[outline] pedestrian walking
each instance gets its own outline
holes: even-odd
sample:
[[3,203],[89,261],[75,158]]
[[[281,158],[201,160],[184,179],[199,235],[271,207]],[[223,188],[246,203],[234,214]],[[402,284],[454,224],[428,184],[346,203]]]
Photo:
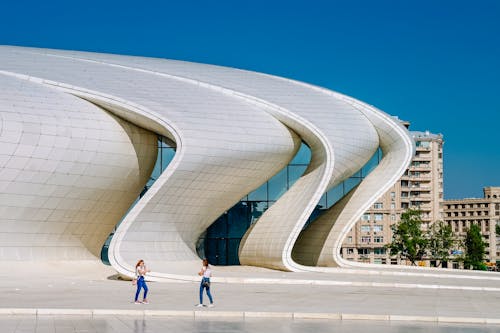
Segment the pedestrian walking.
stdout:
[[[146,266],[143,259],[142,261],[142,259],[137,262],[136,267],[135,274],[136,272],[136,282],[137,288],[135,296],[135,304],[149,304],[148,300],[147,299],[148,288],[146,284],[145,277],[145,276],[150,270],[146,268]],[[144,288],[143,299],[141,303],[138,299],[142,288],[143,290]]]
[[209,307],[213,307],[214,305],[212,296],[210,291],[210,287],[211,283],[210,280],[212,273],[212,272],[207,259],[203,259],[202,264],[202,268],[198,273],[199,276],[202,276],[202,279],[200,283],[199,292],[199,304],[195,305],[198,307],[202,307],[204,306],[203,301],[203,292],[205,288],[205,290],[210,302]]

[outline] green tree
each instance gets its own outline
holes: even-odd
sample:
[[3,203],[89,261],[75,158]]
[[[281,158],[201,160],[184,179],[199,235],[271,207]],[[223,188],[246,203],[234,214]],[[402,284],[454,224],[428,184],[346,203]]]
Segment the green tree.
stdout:
[[442,221],[438,221],[433,224],[429,230],[428,235],[428,249],[432,258],[439,262],[437,265],[438,267],[442,265],[443,261],[449,261],[450,252],[454,247],[457,241],[454,236],[451,226],[447,224]]
[[486,266],[484,263],[485,248],[485,244],[482,239],[482,237],[479,226],[473,223],[468,230],[465,238],[463,243],[465,250],[464,264],[464,268],[468,269],[471,267],[475,270],[486,270]]
[[495,230],[496,236],[500,236],[500,225],[498,224],[495,225]]
[[422,259],[427,252],[428,240],[421,228],[422,221],[421,218],[421,212],[418,210],[409,209],[401,215],[401,220],[399,223],[392,226],[393,238],[392,242],[385,246],[390,249],[391,255],[399,255],[402,259],[406,259],[410,261],[412,265],[416,265],[416,261]]

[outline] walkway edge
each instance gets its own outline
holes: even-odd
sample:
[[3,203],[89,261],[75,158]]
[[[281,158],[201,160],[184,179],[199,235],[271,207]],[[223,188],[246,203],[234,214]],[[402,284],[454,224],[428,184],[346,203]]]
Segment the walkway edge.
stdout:
[[193,319],[224,318],[237,318],[241,319],[252,318],[270,318],[293,319],[354,320],[396,321],[446,323],[477,324],[496,325],[500,325],[500,318],[471,317],[439,316],[402,315],[380,314],[329,313],[299,312],[271,312],[237,311],[197,310],[159,310],[105,309],[75,309],[27,308],[0,308],[0,315],[17,315],[48,316],[66,315],[95,317],[109,315],[120,315],[144,317],[188,317]]

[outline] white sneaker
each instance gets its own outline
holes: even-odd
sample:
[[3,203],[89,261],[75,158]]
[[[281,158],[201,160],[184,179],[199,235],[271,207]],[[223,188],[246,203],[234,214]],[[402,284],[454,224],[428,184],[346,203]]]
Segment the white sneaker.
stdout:
[[194,305],[197,307],[204,307],[204,305],[200,303],[201,304]]
[[216,306],[212,303],[208,305],[208,307],[212,307]]
[[142,302],[138,301],[133,302],[136,304],[142,304]]

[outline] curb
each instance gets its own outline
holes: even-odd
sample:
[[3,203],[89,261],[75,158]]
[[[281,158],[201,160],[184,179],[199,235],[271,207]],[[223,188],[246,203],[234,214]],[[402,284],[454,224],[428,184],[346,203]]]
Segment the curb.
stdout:
[[436,316],[421,316],[378,314],[329,313],[287,312],[272,312],[238,311],[188,310],[136,310],[114,309],[58,309],[42,308],[38,309],[32,308],[0,308],[0,315],[18,315],[45,316],[70,315],[94,317],[119,315],[143,317],[181,317],[190,318],[194,320],[200,320],[214,318],[234,318],[242,320],[254,318],[275,318],[291,320],[313,319],[326,320],[358,320],[381,321],[395,321],[418,322],[474,324],[496,325],[500,325],[500,318],[470,317]]

